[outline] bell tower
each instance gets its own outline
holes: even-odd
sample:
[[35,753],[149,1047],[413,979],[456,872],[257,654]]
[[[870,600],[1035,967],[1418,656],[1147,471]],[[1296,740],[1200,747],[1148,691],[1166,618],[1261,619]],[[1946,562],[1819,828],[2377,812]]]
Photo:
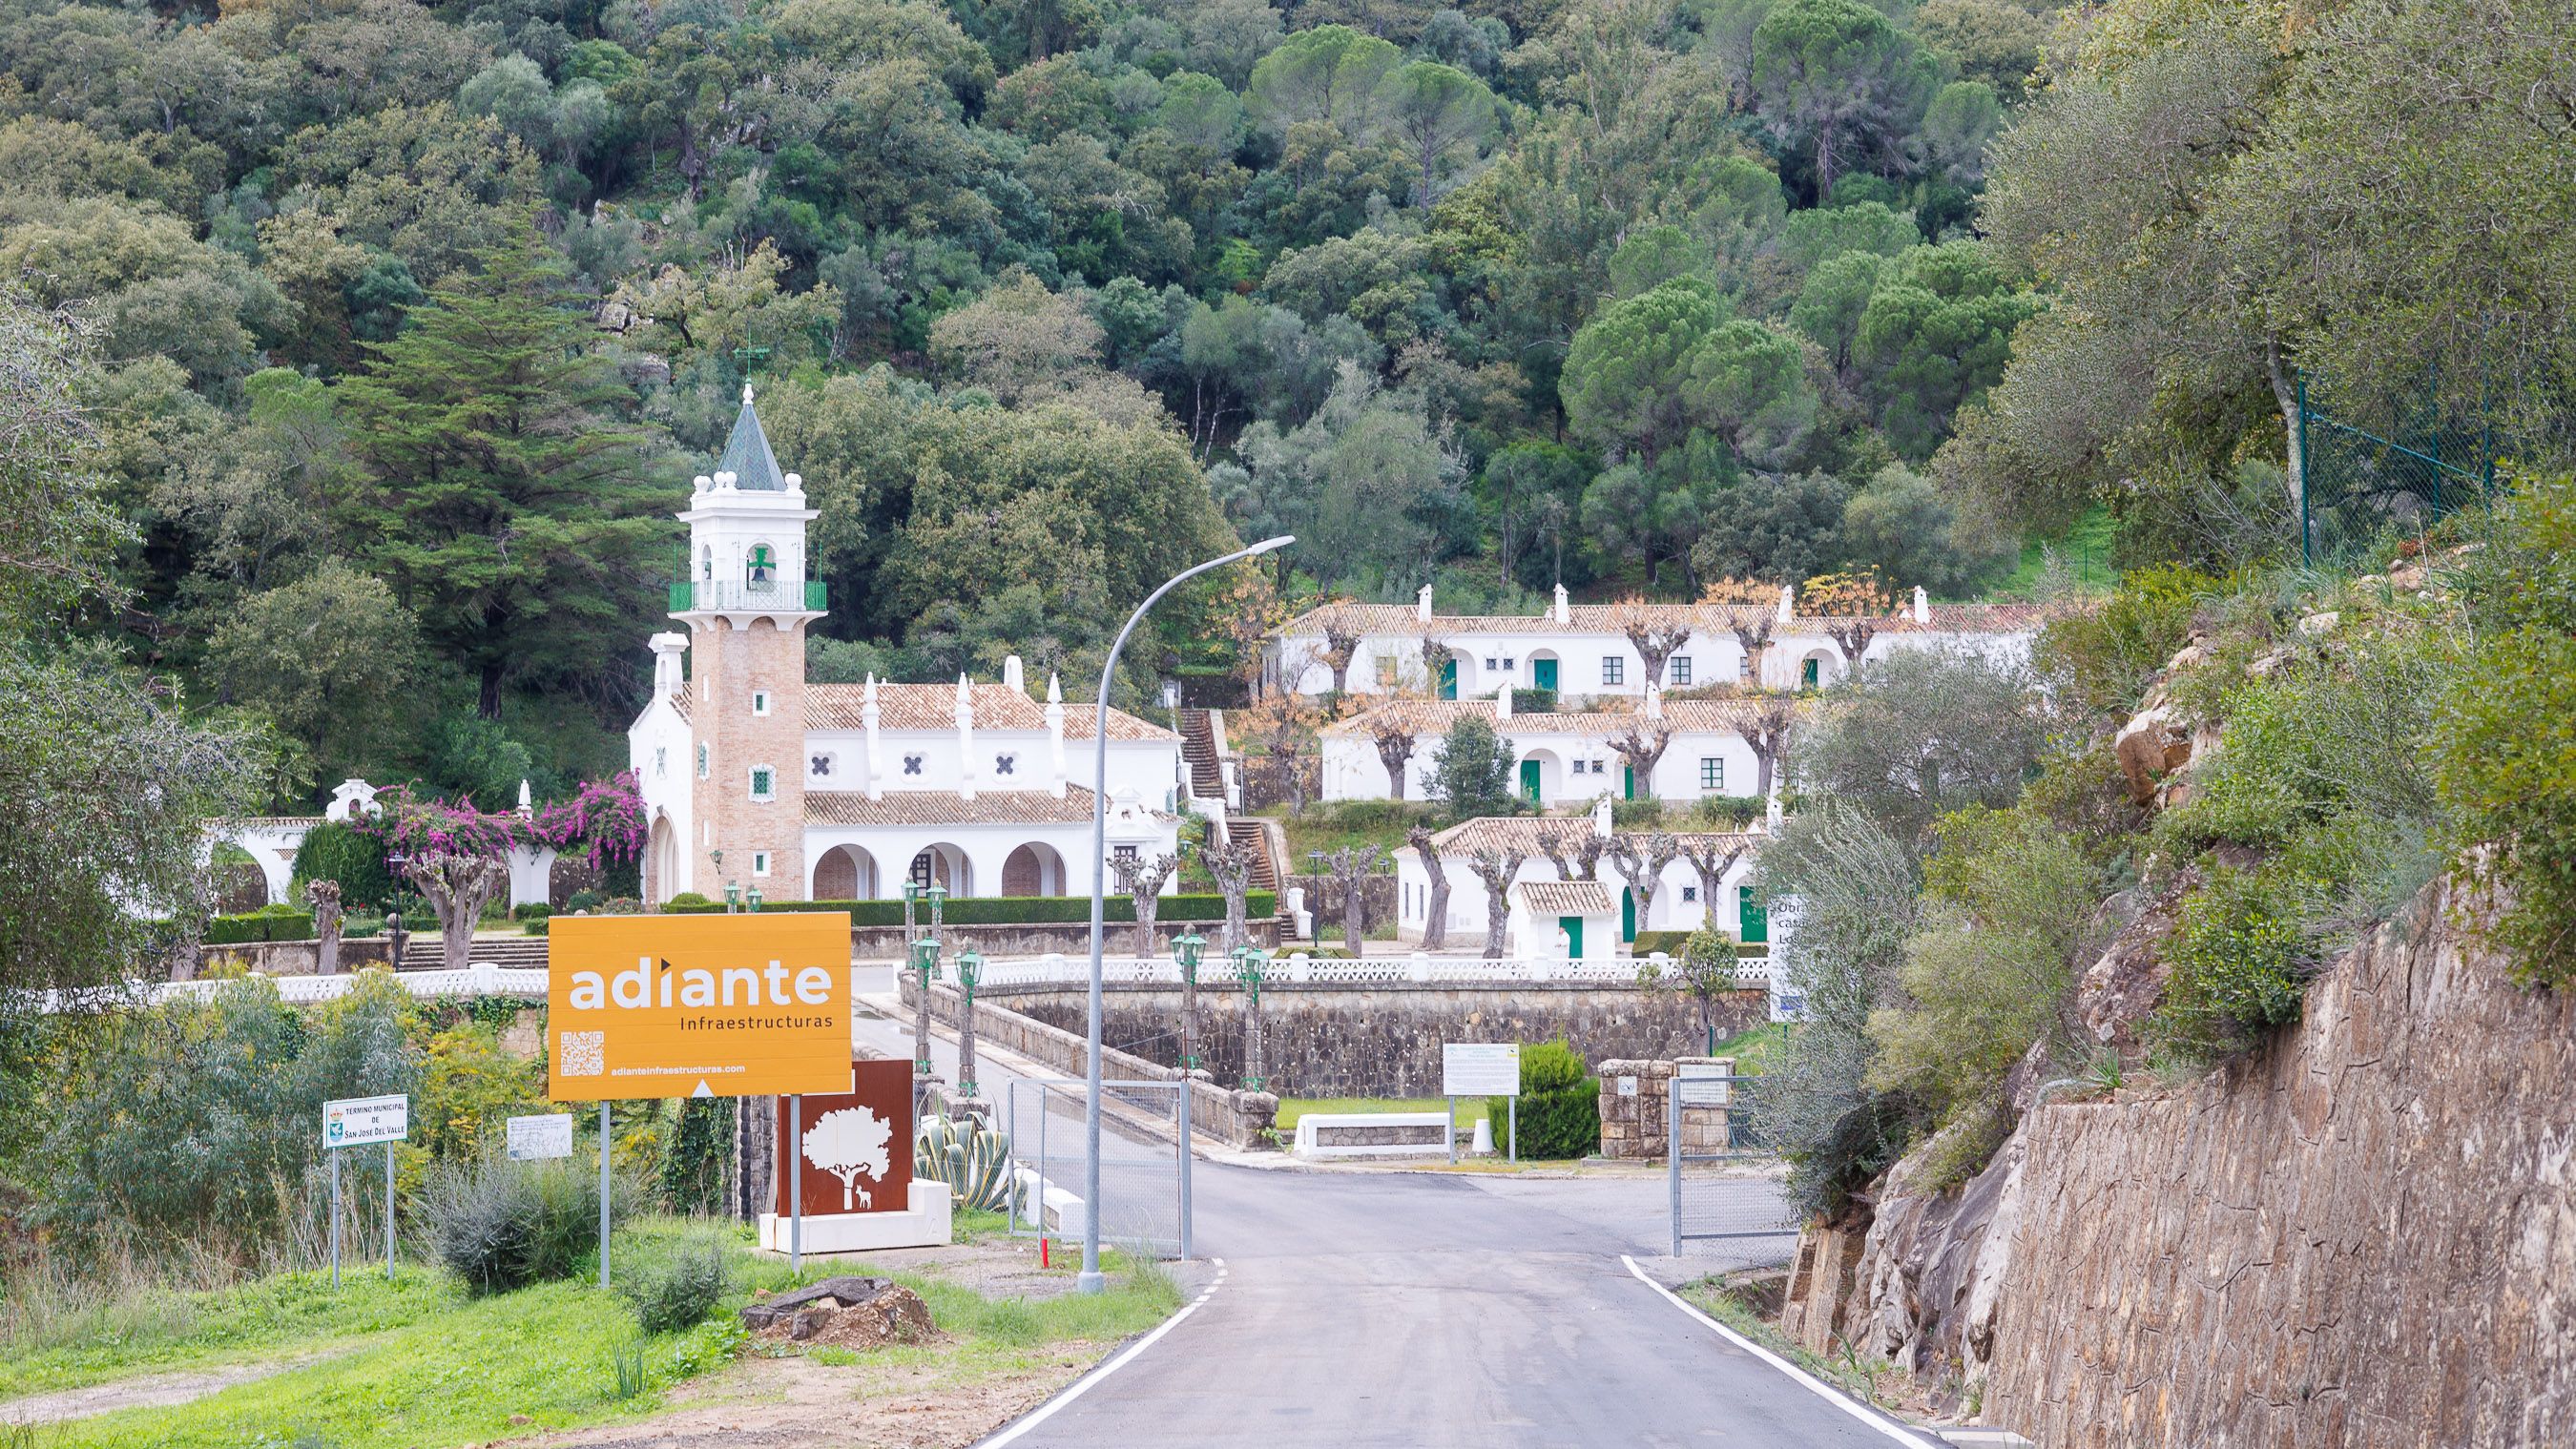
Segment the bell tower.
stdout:
[[690,507],[677,517],[689,526],[689,577],[671,588],[670,615],[688,628],[693,665],[688,691],[694,833],[689,876],[709,896],[721,898],[728,885],[757,890],[770,899],[802,899],[805,894],[805,637],[807,626],[825,612],[824,585],[807,577],[806,528],[819,514],[807,507],[799,475],[781,472],[754,408],[749,385],[715,473],[696,477]]

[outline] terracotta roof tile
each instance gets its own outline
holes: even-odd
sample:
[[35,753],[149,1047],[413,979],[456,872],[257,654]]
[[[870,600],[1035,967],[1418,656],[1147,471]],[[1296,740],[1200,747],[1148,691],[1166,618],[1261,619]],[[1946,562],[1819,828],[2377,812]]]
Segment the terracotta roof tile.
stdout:
[[[1595,738],[1621,735],[1643,722],[1641,705],[1631,700],[1628,707],[1585,712],[1517,712],[1507,720],[1498,718],[1495,700],[1434,701],[1398,699],[1323,729],[1325,735],[1367,735],[1382,723],[1401,722],[1418,736],[1441,736],[1460,717],[1476,713],[1494,722],[1499,732],[1516,737],[1550,735]],[[1744,733],[1766,701],[1754,698],[1726,699],[1668,699],[1661,701],[1664,725],[1674,733]],[[1792,707],[1802,715],[1813,708],[1812,701],[1798,700]]]
[[951,791],[889,791],[875,801],[860,791],[807,791],[805,810],[807,824],[841,826],[1043,825],[1089,823],[1092,814],[1091,791],[1070,785],[1061,800],[1046,791],[981,791],[970,801]]
[[[1339,604],[1319,607],[1286,622],[1280,635],[1320,635],[1327,620],[1345,623],[1363,637],[1448,637],[1477,634],[1624,634],[1627,619],[1641,607],[1650,621],[1667,625],[1688,620],[1706,635],[1724,634],[1736,621],[1748,622],[1776,613],[1774,606],[1744,604],[1570,605],[1567,622],[1559,623],[1549,614],[1494,616],[1435,614],[1430,621],[1420,620],[1411,605]],[[1927,622],[1918,624],[1904,607],[1879,621],[1887,632],[2019,633],[2036,630],[2048,615],[2044,606],[2033,604],[1932,604]],[[1800,613],[1780,629],[1787,634],[1817,635],[1838,618]]]
[[[1545,859],[1539,847],[1539,837],[1552,830],[1564,830],[1569,838],[1592,829],[1589,815],[1548,817],[1481,817],[1468,820],[1433,835],[1433,841],[1445,851],[1462,855],[1480,849],[1522,850],[1533,860]],[[1759,833],[1669,831],[1684,844],[1712,841],[1742,842],[1750,849],[1758,849],[1765,836]],[[1617,835],[1636,836],[1652,832],[1620,830]]]
[[1533,881],[1518,884],[1514,889],[1525,908],[1535,915],[1546,916],[1571,915],[1607,915],[1614,907],[1606,885],[1598,881]]
[[[955,728],[956,687],[952,684],[898,684],[878,683],[879,727],[890,730],[949,730]],[[1021,691],[996,682],[969,685],[974,720],[979,729],[1042,731],[1046,728],[1044,706]],[[864,684],[808,684],[806,691],[806,716],[809,729],[864,729]],[[1109,737],[1116,742],[1178,741],[1179,737],[1171,731],[1113,707],[1109,716]],[[1085,741],[1093,736],[1095,708],[1090,702],[1065,702],[1065,737]]]

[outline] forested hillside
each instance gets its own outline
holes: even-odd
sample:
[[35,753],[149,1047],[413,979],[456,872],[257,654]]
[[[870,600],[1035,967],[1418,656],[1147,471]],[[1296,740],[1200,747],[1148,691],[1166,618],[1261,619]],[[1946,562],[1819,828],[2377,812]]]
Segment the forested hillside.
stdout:
[[1282,605],[1325,591],[1396,599],[1432,582],[1446,608],[1526,608],[1549,589],[1691,598],[1717,580],[1791,581],[1854,566],[1955,597],[1991,587],[2036,539],[2110,504],[2126,556],[2223,565],[2274,549],[2297,494],[2282,393],[2301,366],[2333,367],[2347,395],[2501,398],[2513,438],[2563,437],[2540,397],[2563,368],[2570,244],[2564,6],[2134,2],[2067,12],[2011,0],[1501,0],[1442,10],[1420,0],[952,0],[493,0],[228,0],[217,9],[0,0],[0,255],[19,311],[70,309],[75,398],[94,436],[70,460],[126,529],[77,626],[165,680],[196,717],[238,719],[281,747],[266,794],[286,805],[353,771],[496,798],[529,775],[543,794],[614,764],[679,541],[669,519],[752,383],[774,442],[821,508],[814,564],[834,592],[817,677],[946,678],[1019,651],[1036,674],[1095,661],[1119,615],[1165,572],[1238,536],[1298,532],[1275,574],[1214,587],[1172,614],[1140,669],[1232,666]]

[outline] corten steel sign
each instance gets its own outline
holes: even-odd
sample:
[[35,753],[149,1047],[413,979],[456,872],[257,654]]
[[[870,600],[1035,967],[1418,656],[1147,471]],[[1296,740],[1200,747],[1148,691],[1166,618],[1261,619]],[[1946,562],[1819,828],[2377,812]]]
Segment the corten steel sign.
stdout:
[[776,1109],[776,1137],[782,1160],[775,1178],[775,1214],[784,1219],[792,1210],[790,1170],[803,1173],[802,1210],[806,1217],[907,1210],[913,1173],[913,1063],[891,1059],[847,1062],[852,1089],[845,1093],[803,1096],[798,1113],[799,1129],[791,1133],[789,1104],[781,1100]]
[[847,913],[566,917],[550,925],[550,1100],[571,1101],[847,1092],[850,1087],[850,925]]

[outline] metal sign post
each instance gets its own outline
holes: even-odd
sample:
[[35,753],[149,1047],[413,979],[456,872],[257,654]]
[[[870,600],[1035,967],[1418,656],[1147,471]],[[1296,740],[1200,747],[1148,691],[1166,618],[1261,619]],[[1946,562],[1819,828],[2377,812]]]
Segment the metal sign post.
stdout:
[[1450,1165],[1455,1165],[1457,1161],[1455,1113],[1457,1097],[1452,1093],[1446,1097],[1447,1114],[1444,1124],[1444,1140]]
[[1517,1093],[1507,1098],[1508,1126],[1508,1159],[1511,1164],[1517,1166]]
[[790,1252],[791,1279],[801,1274],[801,1232],[803,1171],[801,1165],[796,1165],[802,1132],[801,1115],[802,1094],[790,1094],[788,1156],[790,1163],[791,1203]]
[[408,1137],[408,1097],[399,1094],[366,1098],[328,1100],[323,1105],[323,1145],[330,1162],[330,1218],[329,1235],[333,1285],[336,1291],[341,1278],[343,1208],[339,1156],[343,1148],[382,1143],[386,1152],[387,1277],[392,1277],[394,1261],[394,1179],[393,1144]]
[[600,1285],[605,1290],[610,1284],[611,1173],[611,1102],[603,1098],[599,1104],[599,1239]]
[[1451,1161],[1455,1162],[1455,1100],[1461,1096],[1505,1097],[1508,1102],[1511,1162],[1516,1165],[1517,1098],[1520,1091],[1520,1048],[1518,1043],[1443,1043],[1443,1092],[1450,1098],[1451,1122],[1449,1130]]

